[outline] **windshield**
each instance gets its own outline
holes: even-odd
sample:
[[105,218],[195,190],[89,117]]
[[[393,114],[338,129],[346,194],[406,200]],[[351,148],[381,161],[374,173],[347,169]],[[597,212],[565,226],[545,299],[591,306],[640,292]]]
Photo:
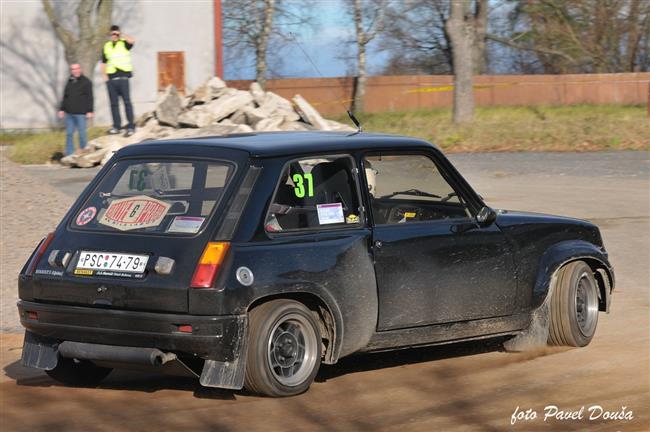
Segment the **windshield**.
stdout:
[[224,162],[192,161],[182,162],[129,160],[118,162],[106,176],[74,217],[70,227],[83,230],[132,232],[143,233],[196,234],[203,228],[221,197],[235,169],[232,164]]

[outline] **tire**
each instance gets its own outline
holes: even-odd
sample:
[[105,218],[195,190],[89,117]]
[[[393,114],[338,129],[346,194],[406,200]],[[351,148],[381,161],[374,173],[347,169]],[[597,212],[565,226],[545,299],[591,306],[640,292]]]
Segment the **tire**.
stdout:
[[261,305],[249,312],[249,335],[245,379],[245,388],[254,393],[274,397],[281,397],[297,395],[307,390],[317,374],[321,360],[321,339],[319,322],[312,312],[300,302],[284,299],[271,301]]
[[559,270],[556,286],[551,298],[550,311],[550,324],[548,341],[549,345],[559,345],[581,347],[588,345],[595,334],[598,318],[598,286],[590,267],[584,261],[575,261],[566,265]]
[[95,387],[113,370],[110,368],[100,367],[89,361],[85,360],[79,360],[63,357],[59,357],[57,365],[54,369],[45,371],[49,376],[55,380],[67,386],[82,387]]

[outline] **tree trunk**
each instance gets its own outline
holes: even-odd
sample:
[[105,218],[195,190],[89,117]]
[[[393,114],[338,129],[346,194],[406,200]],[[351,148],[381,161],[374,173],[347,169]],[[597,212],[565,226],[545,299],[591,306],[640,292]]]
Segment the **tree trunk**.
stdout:
[[354,0],[354,16],[357,44],[357,51],[358,75],[356,84],[352,111],[355,113],[363,112],[364,108],[364,99],[367,79],[366,66],[366,46],[367,42],[365,33],[363,29],[361,2],[361,0]]
[[258,43],[256,47],[256,80],[263,89],[266,87],[266,73],[267,71],[266,58],[268,42],[272,28],[275,9],[275,0],[264,0],[265,7],[264,8],[264,12],[262,30],[260,34]]
[[111,24],[113,0],[81,0],[76,10],[78,31],[78,36],[71,30],[64,27],[55,12],[50,0],[42,0],[44,10],[58,38],[62,42],[67,64],[79,63],[85,76],[92,80],[95,66],[100,58],[101,49]]
[[486,38],[488,11],[488,0],[475,0],[474,27],[475,38],[474,49],[474,74],[477,75],[482,74],[486,72]]
[[454,69],[454,95],[453,122],[459,124],[472,122],[474,113],[474,96],[473,91],[474,51],[475,27],[470,9],[471,3],[464,0],[453,0],[451,6],[451,13],[447,25],[448,32],[451,38]]

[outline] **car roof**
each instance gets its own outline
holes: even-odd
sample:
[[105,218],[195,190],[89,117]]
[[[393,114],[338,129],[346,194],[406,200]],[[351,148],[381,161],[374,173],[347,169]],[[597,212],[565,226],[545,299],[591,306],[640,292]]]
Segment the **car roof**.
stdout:
[[266,132],[207,137],[148,141],[136,146],[128,146],[119,152],[124,154],[126,149],[131,155],[148,153],[152,146],[157,146],[157,150],[162,150],[168,146],[178,147],[180,145],[186,146],[214,147],[231,150],[245,151],[253,157],[270,157],[319,152],[329,152],[352,151],[362,149],[415,148],[437,148],[432,144],[421,139],[383,134],[340,132],[314,132]]

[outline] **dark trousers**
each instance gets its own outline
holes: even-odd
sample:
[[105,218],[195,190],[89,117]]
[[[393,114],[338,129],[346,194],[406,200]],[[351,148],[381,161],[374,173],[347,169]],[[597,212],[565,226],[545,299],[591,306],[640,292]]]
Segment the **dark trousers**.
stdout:
[[113,121],[113,127],[118,130],[121,129],[121,118],[119,106],[119,97],[121,97],[125,106],[126,115],[128,122],[127,129],[135,129],[132,104],[130,98],[129,78],[120,78],[118,79],[109,79],[107,83]]

